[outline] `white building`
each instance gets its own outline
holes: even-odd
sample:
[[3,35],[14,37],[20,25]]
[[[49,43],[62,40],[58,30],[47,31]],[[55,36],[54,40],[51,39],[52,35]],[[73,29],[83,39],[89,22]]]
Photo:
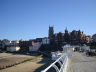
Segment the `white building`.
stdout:
[[7,51],[11,52],[15,52],[20,50],[20,47],[18,46],[8,46],[7,49]]
[[42,44],[49,44],[50,43],[50,39],[46,37],[42,39]]
[[19,44],[19,40],[15,40],[11,41],[10,45],[18,45]]
[[18,45],[19,44],[19,40],[2,40],[2,42],[5,46],[14,45]]
[[29,51],[39,51],[37,50],[41,47],[42,43],[40,42],[36,42],[38,43],[32,43],[32,46],[29,46]]

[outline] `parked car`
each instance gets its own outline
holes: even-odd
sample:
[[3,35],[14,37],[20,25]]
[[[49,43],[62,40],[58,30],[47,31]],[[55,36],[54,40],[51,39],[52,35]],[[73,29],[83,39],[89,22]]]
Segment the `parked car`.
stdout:
[[89,56],[96,56],[96,50],[91,50],[89,51],[90,50],[86,51],[86,55]]
[[73,49],[74,53],[76,51],[74,47]]
[[84,49],[80,49],[79,52],[84,52]]

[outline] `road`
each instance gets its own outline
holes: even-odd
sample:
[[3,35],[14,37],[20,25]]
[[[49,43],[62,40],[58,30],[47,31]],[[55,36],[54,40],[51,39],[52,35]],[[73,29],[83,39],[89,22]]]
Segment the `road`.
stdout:
[[69,56],[69,61],[68,72],[96,72],[96,57],[87,57],[84,53],[74,52],[73,53],[73,54],[70,58]]

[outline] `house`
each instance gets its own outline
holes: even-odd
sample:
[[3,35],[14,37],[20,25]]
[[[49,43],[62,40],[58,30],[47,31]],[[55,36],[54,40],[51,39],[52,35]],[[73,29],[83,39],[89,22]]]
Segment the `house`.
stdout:
[[33,41],[38,42],[42,42],[42,38],[37,38]]
[[7,45],[10,45],[11,41],[6,39],[2,39],[4,40],[1,40],[0,44],[1,48],[1,50],[4,50],[5,52]]
[[18,46],[7,46],[7,51],[10,52],[15,52],[20,50],[20,47]]
[[20,40],[19,45],[21,49],[20,50],[24,52],[29,51],[29,46],[33,45],[32,44],[32,41],[30,41],[24,40],[26,41],[21,41]]
[[42,38],[42,44],[49,44],[50,43],[50,39],[46,37],[44,38]]
[[95,33],[92,37],[94,43],[95,41],[96,43],[96,35]]
[[14,40],[12,41],[11,41],[10,45],[19,45],[19,40]]
[[38,51],[39,47],[40,48],[42,44],[41,42],[32,42],[32,45],[29,46],[29,51]]
[[2,49],[2,41],[0,39],[0,49]]
[[11,41],[6,39],[3,39],[2,42],[5,46],[10,45]]

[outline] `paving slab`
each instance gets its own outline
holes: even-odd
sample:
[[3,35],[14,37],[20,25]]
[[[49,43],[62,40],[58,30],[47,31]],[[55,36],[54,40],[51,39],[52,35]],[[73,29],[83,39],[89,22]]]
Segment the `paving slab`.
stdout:
[[73,53],[73,54],[70,58],[69,56],[69,61],[68,72],[96,72],[96,57],[87,57],[84,53],[74,52]]

